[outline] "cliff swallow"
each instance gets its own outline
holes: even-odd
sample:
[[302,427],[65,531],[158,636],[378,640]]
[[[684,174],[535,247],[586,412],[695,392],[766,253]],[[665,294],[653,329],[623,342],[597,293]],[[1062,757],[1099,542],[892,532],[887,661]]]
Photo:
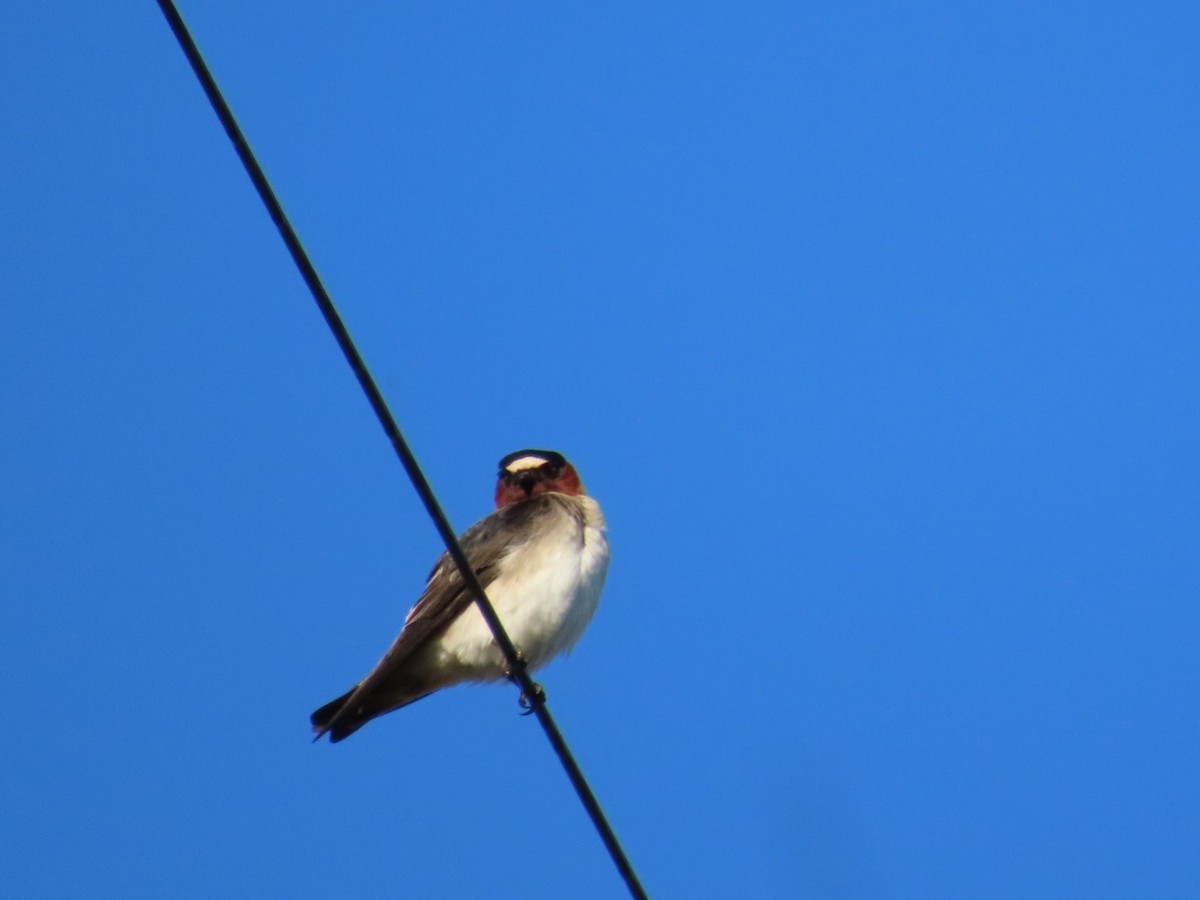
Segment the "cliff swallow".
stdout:
[[[555,451],[528,449],[512,453],[500,460],[494,511],[467,530],[460,538],[461,545],[507,632],[531,671],[574,646],[596,610],[610,558],[604,519],[597,501],[587,496],[575,468]],[[332,742],[340,741],[374,718],[417,701],[438,690],[458,683],[502,680],[509,675],[507,664],[453,561],[443,553],[432,570],[423,593],[408,614],[400,634],[374,669],[352,690],[316,710],[310,718],[318,739],[328,733]]]

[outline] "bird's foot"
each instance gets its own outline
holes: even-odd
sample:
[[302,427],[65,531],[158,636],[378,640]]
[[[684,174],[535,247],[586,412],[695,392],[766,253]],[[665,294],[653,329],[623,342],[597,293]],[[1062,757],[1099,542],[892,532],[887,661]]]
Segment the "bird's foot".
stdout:
[[[523,711],[521,715],[530,715],[540,706],[544,705],[546,699],[544,690],[540,684],[532,683],[532,696],[526,693],[521,678],[510,669],[506,668],[505,677],[513,684],[523,689],[518,702]],[[518,653],[518,663],[522,676],[526,671],[526,660]]]
[[544,705],[546,699],[544,690],[540,684],[534,683],[533,685],[532,700],[523,690],[518,701],[523,711],[521,715],[527,716],[534,713],[537,707]]

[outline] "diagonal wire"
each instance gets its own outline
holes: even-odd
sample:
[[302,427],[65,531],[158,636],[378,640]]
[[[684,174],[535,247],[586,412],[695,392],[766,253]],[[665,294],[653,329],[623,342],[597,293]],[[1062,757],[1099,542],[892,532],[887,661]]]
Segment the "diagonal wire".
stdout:
[[459,543],[455,533],[357,349],[349,333],[260,166],[172,0],[156,0],[172,30],[318,306],[452,558],[461,573],[508,664],[511,677],[522,689],[618,870],[634,899],[647,897],[612,828],[544,702],[544,695],[528,674],[526,666],[502,624]]

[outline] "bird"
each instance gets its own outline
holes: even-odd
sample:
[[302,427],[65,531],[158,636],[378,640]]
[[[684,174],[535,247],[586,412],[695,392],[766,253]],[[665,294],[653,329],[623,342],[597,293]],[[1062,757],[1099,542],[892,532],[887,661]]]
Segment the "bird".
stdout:
[[[605,520],[599,504],[587,494],[575,468],[557,451],[524,448],[500,459],[494,510],[461,535],[460,545],[527,668],[534,671],[574,646],[595,614],[607,573],[610,555]],[[434,565],[422,594],[408,613],[400,633],[379,662],[355,687],[314,711],[310,717],[316,741],[328,733],[331,744],[343,740],[371,720],[420,700],[439,690],[459,683],[496,681],[513,677],[506,661],[452,558],[444,552]]]

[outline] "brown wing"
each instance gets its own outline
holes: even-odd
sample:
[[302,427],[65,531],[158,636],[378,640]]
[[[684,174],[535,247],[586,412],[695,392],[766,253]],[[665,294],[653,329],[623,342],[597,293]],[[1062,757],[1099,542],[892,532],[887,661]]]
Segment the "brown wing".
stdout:
[[[373,670],[352,690],[316,711],[310,718],[319,736],[332,729],[332,740],[339,740],[372,718],[419,699],[436,687],[421,683],[418,673],[410,672],[408,664],[416,654],[455,620],[474,601],[459,570],[447,553],[443,553],[433,568],[421,597],[410,611],[400,634]],[[497,510],[468,529],[459,539],[464,551],[485,590],[496,580],[501,559],[514,543],[530,533],[532,522],[550,509],[550,497],[542,495]]]

